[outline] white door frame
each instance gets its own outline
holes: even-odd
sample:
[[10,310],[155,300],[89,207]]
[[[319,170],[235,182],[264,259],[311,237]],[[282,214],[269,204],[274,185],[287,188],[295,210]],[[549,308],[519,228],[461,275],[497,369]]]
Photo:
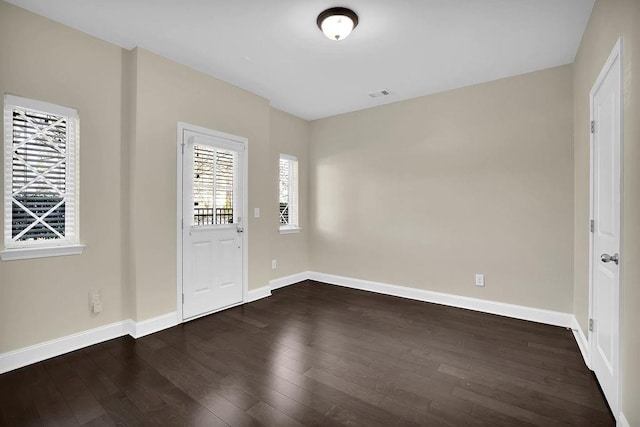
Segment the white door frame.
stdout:
[[[242,235],[243,252],[242,281],[242,301],[238,305],[246,303],[248,299],[248,238],[249,234],[248,207],[248,139],[234,135],[178,121],[177,128],[177,142],[176,146],[177,160],[177,195],[176,204],[177,208],[176,235],[177,241],[176,298],[177,323],[184,323],[183,312],[183,218],[183,136],[185,131],[190,131],[208,136],[226,139],[242,143],[245,148],[242,155],[243,167],[242,187],[243,195],[243,209],[242,214],[244,231]],[[193,320],[201,316],[195,316],[187,320]],[[213,314],[209,312],[203,315]]]
[[[624,122],[623,117],[624,97],[623,86],[624,88],[622,53],[622,36],[617,41],[596,80],[589,94],[590,104],[590,124],[594,119],[594,98],[595,94],[607,75],[609,70],[615,61],[619,61],[620,101],[620,195],[620,244],[619,253],[620,261],[619,265],[618,300],[618,339],[617,358],[618,374],[616,380],[617,402],[608,402],[614,416],[618,421],[621,408],[622,397],[621,364],[621,341],[623,320],[622,289],[623,268],[624,264],[623,243],[623,208],[624,202],[623,193],[623,172]],[[593,319],[593,286],[594,262],[594,234],[592,231],[589,235],[589,319]],[[594,171],[595,167],[594,158],[594,133],[590,131],[590,203],[590,220],[594,219]],[[587,361],[589,369],[593,368],[592,358],[596,349],[592,330],[588,330],[588,336],[589,356]]]

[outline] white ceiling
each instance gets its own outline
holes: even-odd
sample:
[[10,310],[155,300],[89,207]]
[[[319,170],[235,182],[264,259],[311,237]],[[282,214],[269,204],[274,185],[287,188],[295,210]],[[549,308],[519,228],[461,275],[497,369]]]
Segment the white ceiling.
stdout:
[[[127,49],[139,46],[194,68],[269,99],[273,106],[305,119],[315,119],[565,64],[572,63],[593,6],[594,0],[306,0],[7,0],[14,4]],[[359,15],[360,24],[347,39],[337,42],[327,39],[316,26],[317,14],[332,6],[350,7]],[[366,94],[381,89],[389,89],[392,95],[373,99]]]

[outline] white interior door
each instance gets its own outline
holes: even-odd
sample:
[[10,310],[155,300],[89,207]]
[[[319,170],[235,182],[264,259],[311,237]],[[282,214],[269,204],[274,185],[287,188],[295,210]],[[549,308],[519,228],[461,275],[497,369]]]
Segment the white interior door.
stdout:
[[183,319],[189,319],[243,302],[243,193],[243,162],[244,144],[230,139],[184,130],[183,135],[183,224],[182,229],[183,267]]
[[620,250],[621,216],[621,77],[620,43],[619,41],[591,91],[592,137],[592,197],[593,229],[591,271],[592,288],[591,293],[592,320],[590,321],[591,361],[592,367],[614,414],[617,418],[619,401],[619,330],[620,308]]

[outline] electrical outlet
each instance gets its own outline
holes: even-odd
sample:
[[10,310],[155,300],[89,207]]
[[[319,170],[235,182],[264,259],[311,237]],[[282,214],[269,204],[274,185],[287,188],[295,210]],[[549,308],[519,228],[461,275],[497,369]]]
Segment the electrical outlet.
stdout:
[[277,260],[273,259],[275,260],[272,260],[271,265],[272,269],[274,269],[274,271],[277,267]]
[[485,285],[485,278],[484,274],[476,274],[475,277],[475,285],[477,286],[484,287]]
[[92,313],[97,314],[101,312],[102,310],[102,301],[100,293],[93,293],[91,294],[90,295],[90,306]]

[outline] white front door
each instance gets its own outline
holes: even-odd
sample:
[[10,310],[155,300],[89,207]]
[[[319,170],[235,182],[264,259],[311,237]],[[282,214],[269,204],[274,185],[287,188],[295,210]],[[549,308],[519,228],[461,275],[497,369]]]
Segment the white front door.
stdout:
[[615,416],[619,414],[619,368],[620,270],[621,197],[621,74],[620,42],[618,42],[596,82],[591,92],[592,144],[592,207],[593,229],[591,271],[591,309],[592,319],[590,323],[591,359],[592,367]]
[[183,319],[188,319],[235,305],[243,301],[243,233],[244,229],[243,206],[243,155],[245,147],[243,143],[226,137],[183,130],[183,209],[182,243],[183,253],[182,265],[183,273]]

